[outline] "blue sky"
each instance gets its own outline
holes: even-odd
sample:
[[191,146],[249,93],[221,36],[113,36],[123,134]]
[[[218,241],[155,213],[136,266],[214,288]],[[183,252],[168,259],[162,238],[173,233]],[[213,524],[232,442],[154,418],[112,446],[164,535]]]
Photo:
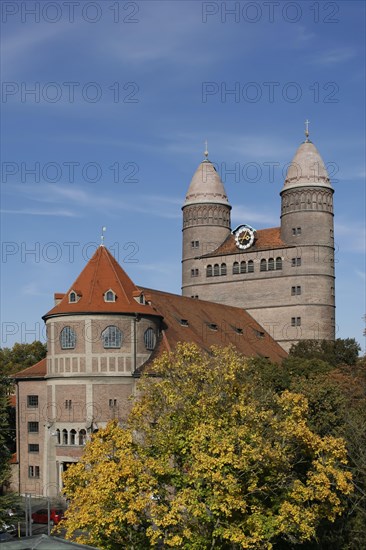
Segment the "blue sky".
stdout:
[[329,169],[335,190],[335,209],[337,337],[355,337],[361,344],[365,301],[365,2],[201,2],[197,1],[79,2],[29,2],[2,2],[2,97],[1,101],[2,233],[2,346],[43,337],[42,315],[53,306],[53,293],[66,291],[100,242],[101,226],[107,226],[105,242],[136,284],[181,293],[181,206],[193,172],[203,157],[205,138],[209,145],[210,159],[218,165],[233,209],[232,226],[245,222],[257,228],[279,226],[280,196],[285,171],[303,137],[305,119],[310,119],[310,134]]

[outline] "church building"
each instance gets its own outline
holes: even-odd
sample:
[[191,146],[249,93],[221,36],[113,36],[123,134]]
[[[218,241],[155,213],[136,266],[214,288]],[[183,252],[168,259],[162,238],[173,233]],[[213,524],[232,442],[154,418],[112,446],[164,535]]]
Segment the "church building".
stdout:
[[55,293],[53,308],[43,316],[47,331],[47,358],[15,375],[17,411],[17,486],[19,494],[56,497],[62,489],[62,473],[81,457],[85,445],[92,435],[114,417],[122,423],[127,417],[140,375],[161,353],[173,350],[178,342],[194,342],[207,353],[212,345],[223,346],[232,345],[245,356],[264,357],[280,363],[292,343],[303,338],[334,338],[334,258],[332,188],[322,159],[307,135],[294,157],[281,192],[282,207],[280,227],[257,230],[245,223],[234,229],[230,226],[231,208],[222,182],[207,154],[193,176],[183,208],[183,296],[136,286],[105,246],[101,245],[65,293]]
[[230,219],[231,207],[223,184],[218,173],[205,152],[206,157],[196,170],[189,187],[183,207],[183,234],[182,295],[245,308],[287,352],[293,343],[303,339],[335,339],[335,289],[334,254],[333,190],[323,161],[316,147],[310,140],[307,129],[305,141],[298,148],[288,170],[281,192],[281,211],[280,226],[271,228],[256,230],[244,222],[233,230]]

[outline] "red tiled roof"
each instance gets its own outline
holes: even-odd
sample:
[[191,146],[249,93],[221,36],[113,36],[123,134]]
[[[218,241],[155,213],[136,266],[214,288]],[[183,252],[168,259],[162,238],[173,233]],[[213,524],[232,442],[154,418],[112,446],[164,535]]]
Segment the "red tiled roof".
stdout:
[[[281,240],[280,233],[280,226],[275,228],[270,228],[258,230],[256,232],[256,238],[254,243],[247,251],[249,252],[266,249],[275,249],[289,247]],[[205,258],[217,256],[242,253],[243,251],[236,246],[234,234],[230,234],[227,238],[217,249],[210,253],[201,256]]]
[[[143,289],[151,301],[151,306],[163,315],[163,333],[151,358],[150,362],[164,351],[169,351],[175,347],[178,342],[193,342],[206,351],[213,345],[224,346],[232,344],[242,353],[246,356],[260,356],[267,357],[276,362],[280,362],[287,354],[283,349],[244,309],[206,301],[194,299],[151,289]],[[217,325],[216,331],[212,325]]]
[[[148,315],[157,315],[148,304],[142,304],[134,299],[134,294],[140,292],[135,285],[111,254],[104,246],[100,246],[65,295],[59,294],[55,296],[62,298],[60,302],[42,317],[46,319],[50,316],[62,314],[85,313],[138,313]],[[104,295],[110,288],[116,295],[116,300],[113,302],[105,302]],[[78,301],[69,303],[69,293],[73,290],[78,294]]]
[[23,370],[13,375],[13,378],[17,379],[28,378],[40,378],[45,376],[47,372],[47,363],[46,358],[44,358],[38,362],[34,365]]

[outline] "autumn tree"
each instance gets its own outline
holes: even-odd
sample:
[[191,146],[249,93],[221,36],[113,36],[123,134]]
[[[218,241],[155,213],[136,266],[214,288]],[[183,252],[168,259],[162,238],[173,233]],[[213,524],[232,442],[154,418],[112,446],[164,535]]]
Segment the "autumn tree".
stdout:
[[213,348],[211,354],[203,354],[195,345],[181,344],[174,353],[166,354],[155,362],[151,371],[139,383],[139,397],[134,404],[126,426],[121,427],[113,422],[93,436],[80,461],[68,469],[65,475],[65,493],[70,500],[65,525],[69,539],[75,537],[75,531],[82,532],[75,540],[92,543],[103,549],[181,548],[186,549],[262,549],[281,548],[281,544],[295,544],[313,539],[320,521],[332,522],[342,512],[345,498],[352,491],[351,476],[346,469],[346,451],[343,440],[329,435],[322,437],[309,428],[307,401],[301,395],[287,390],[279,394],[258,383],[249,362],[231,348]]
[[[347,498],[343,514],[331,525],[327,522],[321,522],[317,531],[317,540],[301,544],[303,550],[358,550],[366,547],[366,465],[366,357],[359,358],[355,364],[352,359],[355,355],[351,354],[351,365],[341,364],[335,367],[318,356],[318,343],[315,342],[313,356],[310,346],[306,346],[306,358],[290,355],[280,366],[264,359],[250,359],[251,374],[257,385],[271,388],[279,394],[286,390],[304,395],[308,403],[308,419],[310,428],[321,436],[341,437],[345,440],[348,454],[348,468],[352,475],[354,489]],[[281,550],[297,548],[294,544],[288,547],[281,543]],[[347,341],[338,346],[344,349],[348,347]]]

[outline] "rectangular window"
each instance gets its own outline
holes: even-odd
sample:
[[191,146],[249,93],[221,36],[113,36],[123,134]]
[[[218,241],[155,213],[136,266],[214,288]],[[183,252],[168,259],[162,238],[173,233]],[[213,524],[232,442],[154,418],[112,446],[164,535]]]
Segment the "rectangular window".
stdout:
[[28,466],[28,474],[29,478],[39,478],[40,476],[40,467],[38,466]]
[[38,395],[28,395],[27,398],[27,407],[30,408],[37,408],[38,406]]
[[301,326],[301,317],[292,317],[291,320],[291,326],[295,327],[297,326]]
[[301,257],[296,257],[298,258],[292,258],[292,262],[291,263],[292,267],[302,266],[301,265]]
[[301,235],[301,227],[296,227],[298,228],[292,228],[292,234],[295,236]]
[[29,421],[28,424],[28,433],[38,433],[39,431],[39,423],[34,421]]
[[71,409],[72,407],[72,400],[65,400],[65,409]]
[[31,453],[39,453],[39,444],[28,444],[28,452]]
[[199,275],[199,271],[198,268],[194,268],[196,269],[191,269],[191,277],[197,277]]
[[191,247],[193,248],[197,248],[195,249],[199,248],[199,241],[197,240],[193,241],[191,241]]
[[109,399],[109,406],[110,408],[114,408],[117,407],[117,399]]
[[291,289],[291,295],[301,295],[301,286],[292,286]]

